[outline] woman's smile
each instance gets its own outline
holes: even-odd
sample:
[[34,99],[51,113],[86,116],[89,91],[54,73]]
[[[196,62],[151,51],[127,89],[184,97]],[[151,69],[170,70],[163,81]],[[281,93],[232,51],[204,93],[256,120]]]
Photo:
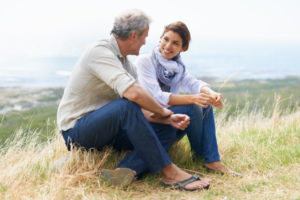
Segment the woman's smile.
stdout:
[[165,34],[161,37],[160,44],[160,51],[163,57],[167,59],[171,59],[178,55],[183,49],[182,48],[182,39],[179,35],[178,33],[172,31],[168,31],[164,33]]

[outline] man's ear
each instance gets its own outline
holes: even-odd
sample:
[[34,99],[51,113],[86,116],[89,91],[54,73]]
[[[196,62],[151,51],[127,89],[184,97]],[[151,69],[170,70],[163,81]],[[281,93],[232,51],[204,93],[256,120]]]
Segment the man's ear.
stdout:
[[136,39],[138,36],[137,32],[132,32],[129,37],[129,38],[134,39]]

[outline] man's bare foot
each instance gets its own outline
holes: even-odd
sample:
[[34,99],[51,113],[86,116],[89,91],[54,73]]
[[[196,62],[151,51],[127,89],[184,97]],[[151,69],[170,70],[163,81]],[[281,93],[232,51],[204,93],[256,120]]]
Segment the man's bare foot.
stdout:
[[209,170],[222,173],[225,174],[232,174],[238,176],[242,176],[242,174],[236,172],[231,170],[220,161],[218,161],[216,162],[206,163],[204,166]]
[[[162,170],[163,180],[163,181],[165,184],[172,185],[185,180],[191,177],[192,177],[192,175],[187,173],[179,168],[174,164],[173,163],[169,165]],[[184,189],[188,190],[192,190],[208,188],[210,184],[210,180],[208,179],[201,178],[201,180],[198,180],[190,183],[185,186]]]

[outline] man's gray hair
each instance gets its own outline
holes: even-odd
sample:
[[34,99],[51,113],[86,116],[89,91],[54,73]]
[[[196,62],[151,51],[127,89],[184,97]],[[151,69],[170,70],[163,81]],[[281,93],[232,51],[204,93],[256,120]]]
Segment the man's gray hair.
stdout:
[[139,36],[141,36],[145,30],[147,26],[151,23],[151,18],[141,11],[136,9],[132,10],[129,10],[118,16],[115,19],[114,25],[112,30],[111,33],[112,34],[116,35],[119,39],[124,40],[125,40],[129,37],[131,33],[136,32],[137,32]]

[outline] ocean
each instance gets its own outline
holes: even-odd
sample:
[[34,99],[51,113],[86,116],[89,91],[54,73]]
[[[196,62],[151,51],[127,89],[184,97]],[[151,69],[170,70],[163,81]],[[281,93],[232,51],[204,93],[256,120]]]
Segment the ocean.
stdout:
[[[209,77],[223,79],[229,78],[234,79],[272,79],[283,78],[287,76],[300,76],[300,45],[298,44],[237,44],[228,43],[218,44],[207,44],[203,43],[198,45],[195,44],[190,47],[189,51],[181,54],[183,61],[186,65],[188,71],[197,77]],[[63,87],[66,85],[72,70],[79,56],[58,56],[54,57],[34,57],[0,58],[0,87]],[[150,52],[150,48],[143,48],[140,53]],[[134,61],[135,57],[130,55],[130,59]]]

